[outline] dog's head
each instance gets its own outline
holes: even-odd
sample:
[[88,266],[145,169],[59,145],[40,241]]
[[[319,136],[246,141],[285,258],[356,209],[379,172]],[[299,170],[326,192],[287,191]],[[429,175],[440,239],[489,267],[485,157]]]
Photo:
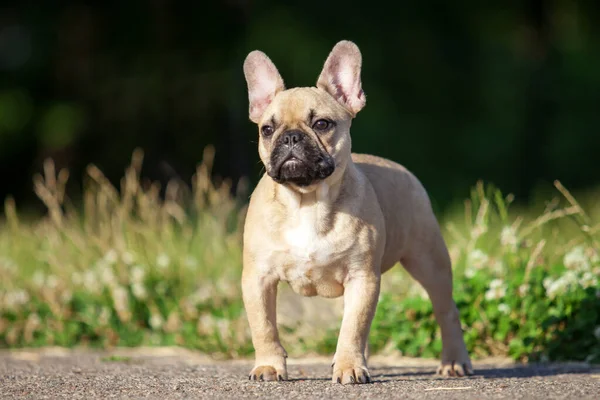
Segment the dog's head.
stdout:
[[366,99],[361,87],[360,71],[362,61],[360,51],[354,43],[347,41],[341,41],[334,47],[326,61],[315,87],[285,89],[283,81],[276,67],[266,55],[259,51],[253,51],[247,57],[244,64],[244,72],[248,86],[250,119],[259,126],[259,154],[269,176],[276,182],[289,185],[294,189],[304,192],[313,190],[319,182],[327,179],[334,180],[340,177],[351,155],[349,130],[353,117],[364,107]]

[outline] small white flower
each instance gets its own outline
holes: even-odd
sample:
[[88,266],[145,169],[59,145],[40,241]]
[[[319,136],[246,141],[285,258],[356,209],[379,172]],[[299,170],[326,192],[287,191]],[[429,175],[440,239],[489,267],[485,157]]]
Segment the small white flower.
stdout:
[[599,341],[600,339],[600,325],[596,327],[594,331],[594,335]]
[[465,269],[465,276],[469,279],[473,278],[476,274],[477,273],[477,269],[471,266],[470,266]]
[[502,299],[506,294],[506,287],[501,279],[495,279],[490,282],[489,287],[485,294],[485,299],[489,301],[496,299]]
[[559,280],[553,282],[547,287],[546,288],[546,292],[547,296],[551,299],[553,299],[559,294],[564,293],[565,288],[564,281],[563,281],[559,279]]
[[94,272],[90,270],[89,270],[84,273],[82,281],[86,289],[87,290],[91,292],[97,292],[99,289],[99,283]]
[[586,254],[583,246],[576,246],[564,256],[563,262],[566,267],[571,270],[585,271],[590,269],[590,261]]
[[116,282],[116,278],[113,270],[111,266],[106,265],[102,267],[99,271],[100,278],[103,284],[107,286],[112,286],[117,283]]
[[157,330],[161,328],[164,322],[162,317],[157,313],[153,313],[150,318],[149,323],[152,328],[152,329]]
[[501,279],[495,279],[490,282],[489,287],[492,289],[496,289],[502,287],[504,283],[503,282]]
[[563,276],[565,280],[566,280],[568,284],[574,284],[578,282],[578,274],[573,271],[567,271]]
[[29,293],[23,290],[19,290],[16,294],[16,299],[18,304],[22,305],[28,302],[30,298]]
[[116,286],[111,291],[114,304],[116,310],[120,310],[124,311],[128,309],[129,304],[128,303],[128,295],[126,290],[122,287]]
[[204,313],[198,318],[197,327],[197,332],[201,334],[210,334],[214,332],[216,325],[216,320],[212,315],[208,313]]
[[588,271],[584,273],[579,281],[579,283],[584,289],[590,287],[596,286],[598,282],[597,277],[592,273]]
[[114,264],[116,263],[118,259],[118,255],[116,251],[114,249],[110,249],[104,256],[104,260],[110,264]]
[[190,301],[194,304],[200,304],[204,303],[212,298],[214,294],[214,290],[213,286],[206,285],[208,286],[201,287],[196,290],[190,297]]
[[140,283],[134,283],[132,286],[132,290],[133,294],[137,299],[142,300],[146,299],[147,297],[147,293],[144,286]]
[[9,292],[5,295],[5,303],[8,308],[18,307],[23,305],[29,301],[29,295],[25,290],[20,289],[15,291]]
[[515,251],[517,247],[518,242],[517,233],[515,229],[511,226],[505,226],[501,232],[500,238],[501,244],[505,247],[507,247],[513,251]]
[[127,265],[131,265],[135,262],[135,258],[133,254],[127,251],[126,251],[120,255],[123,262]]
[[578,283],[578,278],[576,274],[572,271],[568,271],[557,279],[553,281],[551,278],[545,278],[543,282],[544,288],[546,289],[546,293],[549,298],[554,299],[557,295],[566,293],[573,285]]
[[489,256],[479,249],[476,249],[469,253],[467,260],[467,264],[477,269],[480,269],[487,265],[489,261]]
[[504,314],[509,314],[510,312],[510,308],[507,304],[503,303],[502,303],[498,305],[498,307],[499,311]]
[[166,269],[169,265],[171,261],[169,256],[165,253],[162,253],[158,255],[156,262],[157,266],[162,269]]
[[522,297],[526,296],[526,295],[530,288],[530,285],[528,284],[523,284],[519,286],[518,291],[519,295]]
[[145,275],[145,271],[144,269],[141,265],[137,265],[132,268],[131,273],[131,278],[132,282],[137,283],[141,283],[144,279]]

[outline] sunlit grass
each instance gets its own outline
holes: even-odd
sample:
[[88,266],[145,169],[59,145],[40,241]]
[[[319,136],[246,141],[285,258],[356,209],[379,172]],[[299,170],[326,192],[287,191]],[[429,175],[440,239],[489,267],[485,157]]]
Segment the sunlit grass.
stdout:
[[240,299],[239,280],[241,273],[241,230],[244,202],[231,196],[230,184],[225,182],[216,188],[209,178],[213,154],[209,148],[193,179],[191,189],[175,182],[169,183],[161,200],[159,185],[141,181],[139,177],[142,160],[141,152],[134,153],[131,166],[127,169],[119,190],[111,185],[96,167],[90,165],[85,183],[83,209],[78,212],[63,195],[69,172],[55,171],[52,161],[44,163],[44,175],[34,177],[35,191],[48,209],[47,216],[35,223],[22,223],[10,198],[5,203],[5,222],[0,230],[0,346],[68,345],[85,344],[101,346],[156,344],[175,344],[234,355],[249,352],[247,330]]

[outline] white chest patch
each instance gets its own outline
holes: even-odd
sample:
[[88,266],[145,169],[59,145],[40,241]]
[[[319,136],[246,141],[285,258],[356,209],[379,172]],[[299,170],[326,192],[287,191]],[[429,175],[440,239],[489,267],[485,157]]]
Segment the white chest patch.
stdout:
[[284,231],[284,237],[290,256],[296,260],[298,268],[302,269],[303,264],[322,265],[327,263],[331,251],[331,247],[327,245],[326,239],[318,234],[317,223],[318,225],[316,210],[312,208],[300,209],[299,208],[295,226],[292,226]]
[[341,277],[337,270],[338,261],[343,257],[336,245],[325,235],[320,235],[318,229],[319,222],[315,219],[316,215],[309,210],[299,210],[296,224],[283,231],[283,240],[285,248],[279,253],[285,261],[279,269],[280,278],[288,282],[297,293],[307,296],[320,295],[326,297],[337,297],[344,293],[341,283]]

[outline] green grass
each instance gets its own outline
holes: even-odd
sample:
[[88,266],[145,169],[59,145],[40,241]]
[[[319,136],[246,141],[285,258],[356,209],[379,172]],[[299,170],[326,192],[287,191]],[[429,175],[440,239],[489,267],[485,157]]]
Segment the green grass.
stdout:
[[131,361],[131,357],[125,356],[112,355],[110,356],[109,356],[101,358],[101,361],[106,362],[127,362]]
[[[159,185],[139,179],[143,154],[136,151],[117,191],[96,167],[90,165],[84,185],[82,207],[74,207],[64,194],[68,171],[55,171],[52,161],[45,162],[43,175],[34,177],[34,189],[49,211],[45,218],[24,222],[11,199],[6,200],[0,235],[0,347],[44,346],[48,345],[101,347],[153,345],[178,345],[200,350],[218,357],[237,357],[252,354],[250,335],[241,298],[241,233],[248,193],[231,196],[229,181],[217,185],[209,179],[213,153],[207,149],[190,188],[179,182],[168,183],[162,200]],[[582,207],[558,181],[556,197],[526,209],[511,208],[512,199],[489,186],[477,184],[463,208],[441,220],[455,268],[455,293],[462,315],[467,343],[473,356],[508,355],[516,359],[586,359],[593,362],[600,358],[600,299],[598,248],[600,243],[599,204]],[[439,333],[423,291],[399,268],[388,273],[370,338],[376,352],[400,351],[409,355],[438,356],[441,348]],[[299,323],[289,318],[281,324],[282,339],[290,355],[311,352],[331,353],[335,347],[340,308],[334,303],[334,313],[328,324]]]

